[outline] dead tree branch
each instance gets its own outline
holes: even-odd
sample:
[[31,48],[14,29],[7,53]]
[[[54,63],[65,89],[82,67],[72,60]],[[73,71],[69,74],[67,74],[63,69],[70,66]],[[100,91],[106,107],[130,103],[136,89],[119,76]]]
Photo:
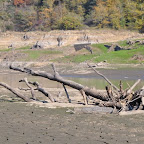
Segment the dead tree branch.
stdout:
[[95,98],[100,99],[106,101],[108,100],[108,97],[106,93],[91,89],[75,82],[68,80],[67,80],[63,78],[58,74],[57,76],[57,74],[53,75],[49,73],[42,71],[37,71],[30,69],[26,68],[22,68],[16,67],[12,65],[11,64],[10,69],[14,69],[13,70],[22,72],[30,74],[34,76],[38,76],[46,78],[53,81],[56,81],[63,84],[75,89],[79,90],[83,89],[86,95],[89,95]]
[[84,89],[80,90],[80,92],[83,97],[83,98],[85,105],[88,105],[87,96],[86,96],[84,91],[82,90]]
[[32,82],[34,83],[30,83],[37,87],[37,90],[42,93],[47,97],[48,97],[51,102],[55,102],[55,100],[49,92],[48,92],[43,88],[42,88],[38,82]]
[[31,92],[32,97],[35,101],[36,97],[35,99],[34,89],[29,83],[27,79],[28,78],[24,78],[24,81],[29,88]]
[[127,90],[127,95],[131,93],[134,88],[138,85],[141,80],[142,79],[138,79],[128,91]]
[[1,86],[7,89],[17,96],[18,97],[22,99],[26,102],[29,102],[34,101],[30,99],[25,96],[19,92],[15,89],[9,86],[9,85],[2,82],[0,82],[0,86]]
[[119,90],[114,84],[112,84],[108,78],[95,69],[89,64],[87,64],[90,68],[94,70],[95,72],[106,80],[116,91],[120,91]]
[[[47,97],[48,97],[51,102],[55,102],[55,100],[49,92],[48,92],[43,88],[42,88],[38,82],[31,82],[27,80],[27,83],[29,86],[29,89],[21,89],[24,90],[31,90],[30,86],[31,88],[32,86],[30,85],[36,86],[36,88],[35,89],[33,88],[33,90],[38,90],[40,92],[46,96]],[[28,79],[26,78],[23,80],[18,81],[21,82],[26,82],[25,79]]]

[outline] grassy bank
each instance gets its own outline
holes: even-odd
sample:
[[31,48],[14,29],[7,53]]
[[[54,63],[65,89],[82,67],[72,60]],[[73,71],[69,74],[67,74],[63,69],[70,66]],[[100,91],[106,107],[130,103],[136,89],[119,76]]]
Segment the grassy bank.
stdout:
[[[117,43],[120,46],[125,49],[129,49],[131,50],[126,50],[114,51],[108,52],[108,48],[104,46],[106,43],[100,44],[94,44],[92,45],[93,53],[94,54],[90,54],[87,50],[81,50],[81,52],[76,52],[75,54],[67,56],[61,59],[61,61],[65,62],[68,61],[78,63],[82,62],[89,61],[97,63],[98,62],[107,61],[108,63],[115,64],[117,63],[122,64],[133,64],[142,63],[144,62],[144,45],[135,44],[131,46],[130,46],[125,42],[127,41],[121,41]],[[143,59],[135,59],[134,56],[141,56]],[[108,44],[106,45],[111,45],[111,43],[107,43]]]
[[[89,54],[91,53],[85,49],[75,52],[74,50],[69,49],[69,46],[65,47],[49,49],[33,50],[29,48],[32,46],[27,46],[16,49],[15,49],[14,53],[11,49],[0,50],[1,55],[0,59],[4,59],[4,53],[9,59],[12,57],[16,58],[15,59],[15,61],[40,61],[38,62],[47,61],[58,62],[63,63],[67,63],[71,62],[75,63],[88,62],[92,62],[96,63],[106,61],[107,63],[114,64],[135,64],[144,63],[144,45],[141,45],[137,43],[132,45],[128,45],[126,39],[125,41],[121,41],[117,42],[117,46],[118,45],[125,49],[125,50],[115,51],[111,51],[109,52],[107,47],[104,45],[109,45],[109,47],[112,43],[92,44],[91,47],[92,45],[93,54]],[[130,50],[126,50],[126,49],[128,49]],[[18,55],[20,54],[21,56]]]

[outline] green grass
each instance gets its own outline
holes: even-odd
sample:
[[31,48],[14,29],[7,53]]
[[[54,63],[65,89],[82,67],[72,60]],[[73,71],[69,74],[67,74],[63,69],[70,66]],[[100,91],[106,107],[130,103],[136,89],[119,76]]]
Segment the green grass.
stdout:
[[119,46],[124,47],[128,46],[126,39],[125,41],[122,41],[118,42],[118,44]]
[[31,48],[31,46],[25,46],[23,47],[15,49],[17,50],[27,50]]
[[[114,51],[108,52],[108,49],[104,46],[105,44],[92,44],[93,54],[91,54],[87,51],[85,49],[85,54],[83,54],[84,50],[80,50],[82,51],[74,55],[63,57],[65,58],[61,59],[61,62],[69,62],[67,61],[78,63],[88,61],[94,62],[98,62],[105,61],[105,59],[108,63],[117,64],[115,63],[125,64],[129,64],[133,63],[134,64],[144,62],[144,61],[133,60],[132,58],[135,54],[139,55],[143,55],[144,57],[144,46],[142,45],[137,44],[133,45],[133,48],[138,48],[136,49],[128,50]],[[119,45],[123,47],[128,48],[128,43],[127,45],[126,41],[127,40],[118,42]],[[106,44],[108,45],[111,45],[111,43]]]
[[139,61],[137,60],[132,60],[132,56],[136,54],[144,55],[144,47],[140,46],[142,47],[140,47],[137,49],[127,50],[115,51],[107,53],[105,53],[101,55],[94,60],[94,62],[100,62],[106,60],[107,60],[108,63],[125,63],[123,64],[132,63],[139,63]]
[[10,48],[6,49],[1,49],[0,52],[7,52],[11,50]]
[[104,45],[106,44],[92,44],[93,50],[93,52],[98,52],[99,51],[101,53],[106,53],[108,51],[106,47]]
[[57,54],[61,54],[61,52],[60,51],[56,51],[44,50],[26,50],[22,52],[25,53],[28,55],[27,60],[35,60],[39,58],[44,55],[50,55],[54,54],[52,55]]

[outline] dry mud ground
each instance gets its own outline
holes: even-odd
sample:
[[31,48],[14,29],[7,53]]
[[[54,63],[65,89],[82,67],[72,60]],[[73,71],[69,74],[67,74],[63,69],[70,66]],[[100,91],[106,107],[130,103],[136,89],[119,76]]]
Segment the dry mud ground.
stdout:
[[[115,42],[128,39],[136,39],[143,38],[143,34],[138,33],[138,32],[122,30],[119,31],[107,29],[103,29],[105,30],[74,30],[60,31],[56,30],[47,32],[42,32],[38,31],[34,32],[26,32],[28,33],[22,32],[10,32],[0,33],[0,49],[7,49],[9,45],[11,45],[12,44],[14,48],[18,48],[26,46],[31,46],[35,44],[38,40],[40,45],[41,44],[42,44],[44,48],[53,48],[57,47],[58,41],[57,43],[57,38],[60,36],[64,37],[63,38],[62,46],[72,45],[76,43],[82,43],[87,42],[85,43],[89,42],[83,39],[86,34],[89,38],[89,40],[92,43],[100,43]],[[28,40],[24,40],[23,37],[26,34],[29,38]]]
[[40,144],[38,143],[47,144],[129,144],[127,143],[134,144],[142,144],[144,140],[144,127],[143,123],[144,123],[143,115],[121,116],[106,114],[107,115],[97,114],[74,114],[66,113],[67,108],[60,108],[54,109],[42,108],[33,106],[29,106],[25,103],[18,103],[0,102],[0,143],[3,144]]

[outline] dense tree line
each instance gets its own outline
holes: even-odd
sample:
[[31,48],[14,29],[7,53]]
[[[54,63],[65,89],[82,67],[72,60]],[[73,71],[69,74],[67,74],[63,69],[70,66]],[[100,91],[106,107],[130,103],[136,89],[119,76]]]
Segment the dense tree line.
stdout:
[[71,29],[69,30],[78,29],[83,29],[88,27],[103,28],[123,29],[138,30],[142,30],[144,25],[144,4],[143,0],[17,0],[4,0],[0,0],[0,31],[12,30],[19,31],[24,31],[39,30],[46,31],[54,29],[65,29],[63,30]]

